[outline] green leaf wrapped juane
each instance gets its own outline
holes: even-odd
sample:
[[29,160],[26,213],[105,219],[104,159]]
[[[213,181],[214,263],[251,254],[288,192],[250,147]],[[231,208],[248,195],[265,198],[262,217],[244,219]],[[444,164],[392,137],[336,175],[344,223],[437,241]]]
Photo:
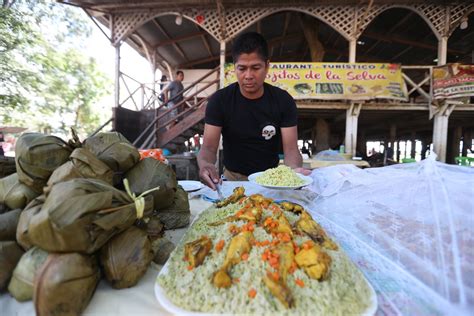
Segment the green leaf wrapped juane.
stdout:
[[15,157],[16,165],[19,181],[29,187],[36,192],[41,193],[48,179],[54,170],[66,162],[73,149],[68,144],[58,137],[36,133],[26,133],[21,135],[16,144],[15,149]]
[[[133,225],[137,217],[137,209],[133,199],[126,193],[116,189],[103,181],[95,179],[73,179],[68,181],[54,184],[40,211],[31,218],[28,227],[28,237],[33,244],[50,252],[71,252],[92,253],[98,250],[112,237]],[[144,212],[146,216],[152,211],[153,201],[152,196],[145,196]]]
[[45,196],[41,195],[29,203],[21,213],[19,219],[18,224],[16,230],[16,239],[19,244],[26,250],[27,250],[33,246],[30,240],[28,233],[28,229],[29,223],[31,218],[40,211],[43,204],[45,200]]
[[22,209],[32,200],[40,194],[34,191],[24,184],[19,181],[17,172],[15,173],[1,179],[0,180],[0,204],[2,203],[6,205],[9,209]]
[[96,258],[94,256],[84,255],[77,253],[69,253],[65,254],[49,254],[41,269],[38,272],[34,282],[33,299],[37,316],[50,315],[80,315],[87,306],[93,294],[100,279],[100,273]]
[[146,273],[147,269],[153,258],[151,243],[146,233],[142,230],[133,226],[123,232],[113,237],[100,251],[100,261],[105,273],[105,277],[112,287],[118,289],[130,287],[136,285],[143,275]]
[[4,241],[0,243],[0,291],[2,291],[6,288],[14,270],[17,264],[24,252],[18,244],[14,241]]
[[154,209],[157,210],[168,208],[173,203],[177,187],[176,175],[171,167],[153,158],[145,158],[138,163],[130,170],[125,174],[125,178],[127,178],[130,184],[130,188],[132,192],[139,194],[153,188],[158,187],[160,188],[152,193],[154,200]]
[[71,154],[68,161],[56,169],[52,174],[47,183],[47,187],[44,189],[47,194],[53,185],[57,183],[62,182],[76,178],[100,179],[112,185],[113,172],[106,164],[101,161],[91,152],[87,149],[83,148],[76,148]]
[[170,206],[165,209],[157,211],[156,213],[158,217],[164,225],[166,229],[173,229],[183,227],[189,225],[190,219],[190,207],[189,203],[188,194],[181,186],[178,186],[173,202]]
[[140,155],[138,151],[122,134],[115,132],[104,132],[88,138],[84,142],[83,147],[89,150],[97,156],[97,158],[109,166],[114,171],[125,172],[135,165],[140,159]]
[[17,209],[1,214],[0,215],[0,241],[12,241],[16,240],[16,232],[19,220],[20,214],[22,211],[21,209]]
[[12,277],[8,286],[8,290],[13,297],[18,301],[27,301],[33,299],[33,293],[34,279],[48,256],[48,253],[38,247],[34,247],[24,253],[13,272]]

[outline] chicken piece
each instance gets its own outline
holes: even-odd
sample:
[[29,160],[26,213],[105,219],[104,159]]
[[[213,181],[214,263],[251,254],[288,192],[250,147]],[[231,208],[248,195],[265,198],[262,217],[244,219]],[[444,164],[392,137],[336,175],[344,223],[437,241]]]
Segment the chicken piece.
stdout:
[[219,208],[223,207],[230,204],[238,202],[242,197],[245,197],[245,188],[243,187],[237,187],[233,189],[233,194],[228,197],[225,199],[216,203],[216,207]]
[[184,251],[185,256],[185,260],[188,261],[190,266],[194,268],[202,264],[208,254],[212,248],[212,241],[206,236],[202,236],[202,237],[194,241],[186,243]]
[[271,249],[272,252],[278,254],[279,261],[278,270],[278,275],[279,277],[277,281],[270,275],[265,276],[263,280],[265,284],[273,295],[287,308],[291,308],[294,304],[293,296],[290,290],[287,286],[287,279],[289,271],[293,263],[294,259],[294,250],[293,245],[290,241],[285,243],[281,243]]
[[249,197],[249,198],[253,203],[256,206],[260,206],[264,208],[268,208],[268,207],[273,201],[272,199],[264,197],[263,195],[259,194],[254,194],[250,196]]
[[277,203],[283,208],[283,210],[292,212],[296,214],[299,214],[303,212],[304,210],[304,208],[300,205],[299,204],[286,201],[282,201],[284,202]]
[[277,224],[276,226],[272,227],[274,225],[269,225],[265,226],[265,230],[266,229],[268,233],[288,233],[293,238],[293,234],[291,226],[288,220],[284,214],[280,213],[274,222],[278,223]]
[[320,281],[324,280],[328,277],[332,260],[330,256],[322,250],[318,245],[313,245],[315,246],[309,248],[300,250],[295,256],[295,260],[298,266],[304,269],[306,273],[310,278],[315,279]]
[[323,246],[324,248],[332,250],[337,250],[338,246],[329,238],[323,228],[317,223],[313,220],[310,214],[305,211],[303,211],[300,216],[300,219],[296,223],[296,227],[300,232],[304,233],[310,237],[313,241]]
[[243,231],[239,233],[239,234],[232,238],[228,248],[224,262],[221,268],[216,272],[214,274],[212,282],[218,288],[226,288],[230,287],[231,283],[231,279],[229,273],[230,269],[235,265],[242,261],[242,255],[250,252],[252,246],[252,242],[254,238],[253,233],[248,231]]
[[228,222],[243,220],[250,222],[259,222],[261,218],[263,211],[263,209],[259,206],[255,206],[251,203],[247,203],[243,208],[236,212],[236,214],[215,222],[210,223],[207,225],[212,226],[218,226]]
[[265,284],[268,288],[274,297],[275,296],[286,308],[290,308],[294,306],[294,300],[292,294],[290,290],[286,285],[286,284],[281,281],[276,281],[270,277],[268,276],[264,276],[263,280]]

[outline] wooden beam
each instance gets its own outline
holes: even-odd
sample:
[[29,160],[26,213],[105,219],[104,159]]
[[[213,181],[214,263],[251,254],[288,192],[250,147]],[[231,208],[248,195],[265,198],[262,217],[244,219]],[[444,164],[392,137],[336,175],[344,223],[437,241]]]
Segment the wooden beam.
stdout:
[[[157,21],[155,17],[152,21],[165,36],[169,40],[171,40],[171,36],[167,33],[158,21]],[[189,61],[182,50],[176,43],[172,43],[173,46],[176,50],[182,57],[186,62]]]
[[[283,32],[281,37],[285,37],[287,32],[290,18],[290,14],[288,11],[285,15],[285,18]],[[279,55],[282,55],[283,53],[283,45],[284,47],[283,43],[280,47],[280,50]]]
[[[200,36],[203,42],[205,47],[206,47],[209,57],[213,56],[212,55],[212,51],[210,47],[210,45],[206,37],[206,34],[205,34],[200,35]],[[200,30],[198,26],[197,25],[193,23],[195,27],[198,31]],[[208,32],[203,32],[206,33]]]
[[[180,63],[179,68],[186,68],[205,63],[213,61],[218,60],[220,59],[220,55],[217,55],[213,56],[196,60],[187,62],[187,63],[181,64]],[[231,53],[229,52],[227,53],[226,54],[226,58],[227,57],[231,56]]]
[[162,41],[154,47],[156,48],[168,45],[176,44],[177,42],[192,39],[197,37],[201,37],[203,35],[207,34],[207,32],[203,31],[199,31],[199,32],[182,36],[171,39],[171,38],[167,40],[163,41]]
[[404,49],[400,52],[390,59],[390,61],[396,61],[397,59],[398,58],[407,52],[412,49],[412,46],[408,46],[408,47]]

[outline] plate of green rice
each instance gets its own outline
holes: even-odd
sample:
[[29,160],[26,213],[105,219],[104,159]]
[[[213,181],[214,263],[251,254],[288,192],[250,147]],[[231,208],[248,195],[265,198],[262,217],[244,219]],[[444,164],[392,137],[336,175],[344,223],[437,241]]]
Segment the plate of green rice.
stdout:
[[298,189],[310,185],[313,181],[311,177],[307,176],[297,173],[289,167],[282,165],[277,166],[279,167],[268,169],[263,172],[257,172],[250,175],[248,177],[249,182],[253,183],[266,188],[279,190]]
[[[229,225],[243,225],[242,221],[229,222],[219,226],[208,226],[207,224],[220,220],[235,213],[241,206],[236,203],[223,208],[218,209],[213,206],[200,214],[183,237],[158,275],[155,284],[155,295],[159,303],[171,313],[179,315],[208,315],[212,314],[267,315],[374,315],[377,309],[377,298],[374,290],[362,273],[351,261],[339,246],[339,250],[327,250],[333,260],[329,279],[322,281],[310,279],[303,270],[298,269],[288,278],[288,285],[295,299],[295,306],[288,309],[270,293],[262,281],[262,277],[268,268],[262,260],[263,247],[253,247],[247,260],[234,266],[231,273],[233,279],[238,280],[229,288],[215,288],[212,283],[212,275],[223,263],[226,251],[217,252],[214,246],[218,240],[224,240],[227,246],[233,237],[229,231]],[[187,269],[188,263],[183,260],[185,243],[195,240],[204,234],[213,241],[213,248],[202,264],[191,270]],[[269,238],[264,229],[257,226],[253,232],[257,240]],[[291,225],[297,221],[298,215],[284,211]],[[305,242],[309,237],[296,235],[295,243]],[[296,283],[297,279],[302,280],[306,286],[301,287]],[[249,298],[249,289],[254,289],[256,294]],[[264,217],[271,213],[265,210]]]

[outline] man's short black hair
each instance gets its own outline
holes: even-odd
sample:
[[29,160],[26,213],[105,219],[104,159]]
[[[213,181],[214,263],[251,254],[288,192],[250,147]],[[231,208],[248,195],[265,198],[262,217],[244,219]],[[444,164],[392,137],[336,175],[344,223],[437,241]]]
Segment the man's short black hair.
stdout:
[[264,62],[267,62],[269,58],[267,41],[265,39],[262,35],[256,32],[248,32],[240,35],[236,38],[233,44],[232,50],[232,54],[233,62],[236,63],[241,54],[245,54],[256,53],[261,57]]
[[176,72],[176,74],[177,76],[181,74],[184,76],[184,75],[183,71],[179,70]]

